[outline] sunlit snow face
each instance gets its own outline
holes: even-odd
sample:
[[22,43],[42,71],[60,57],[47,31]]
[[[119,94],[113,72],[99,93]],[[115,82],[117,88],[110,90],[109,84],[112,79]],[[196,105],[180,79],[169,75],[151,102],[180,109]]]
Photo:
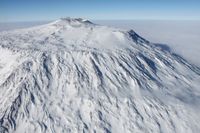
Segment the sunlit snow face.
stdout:
[[[23,47],[26,48],[33,47],[37,48],[40,44],[40,49],[49,50],[47,49],[56,50],[55,44],[62,47],[72,47],[70,46],[77,47],[86,47],[95,49],[95,48],[107,50],[122,49],[131,48],[131,43],[133,43],[129,36],[125,31],[116,29],[109,27],[104,26],[96,25],[86,20],[72,19],[61,19],[51,23],[35,27],[33,28],[29,28],[28,30],[24,31],[23,30],[12,33],[10,34],[13,34],[12,38],[14,38],[15,34],[19,34],[16,36],[18,36],[15,41],[19,40],[19,43],[16,43],[15,46]],[[48,42],[48,46],[44,45],[42,45]]]

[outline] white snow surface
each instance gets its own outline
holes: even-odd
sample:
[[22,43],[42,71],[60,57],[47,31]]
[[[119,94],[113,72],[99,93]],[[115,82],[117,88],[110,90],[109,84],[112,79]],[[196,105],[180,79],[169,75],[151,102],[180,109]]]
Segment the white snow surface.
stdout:
[[151,42],[166,44],[175,52],[179,54],[183,57],[190,61],[192,63],[199,66],[200,68],[200,60],[196,57],[200,57],[200,27],[200,21],[198,20],[99,20],[94,22],[104,25],[108,25],[114,27],[126,29],[134,29],[134,31],[140,34],[146,39],[151,40]]
[[67,18],[63,18],[51,23],[30,28],[12,31],[5,31],[0,33],[0,132],[29,133],[77,132],[118,133],[131,133],[135,132],[160,133],[198,133],[200,129],[198,122],[200,121],[200,69],[178,55],[170,51],[168,47],[164,45],[151,43],[140,36],[132,30],[128,31],[94,24],[87,20]]

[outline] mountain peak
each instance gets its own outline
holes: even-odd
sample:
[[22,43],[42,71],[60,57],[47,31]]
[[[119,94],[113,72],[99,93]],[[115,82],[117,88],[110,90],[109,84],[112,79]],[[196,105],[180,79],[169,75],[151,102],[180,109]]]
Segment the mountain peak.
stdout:
[[66,25],[74,26],[89,25],[94,25],[92,22],[86,19],[78,18],[64,17],[66,18],[61,18],[53,22],[53,24],[65,26]]
[[60,18],[60,20],[71,22],[75,22],[76,21],[85,23],[83,22],[90,22],[91,23],[89,20],[81,18],[76,18],[67,17],[63,18]]

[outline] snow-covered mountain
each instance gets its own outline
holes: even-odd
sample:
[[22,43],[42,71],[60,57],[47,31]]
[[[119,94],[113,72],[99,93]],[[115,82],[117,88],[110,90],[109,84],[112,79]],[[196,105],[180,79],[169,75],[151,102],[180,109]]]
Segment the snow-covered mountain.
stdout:
[[51,23],[31,28],[4,32],[0,32],[0,132],[32,133],[71,132],[118,133],[129,133],[137,132],[154,133],[158,132],[167,133],[188,133],[192,132],[197,133],[200,131],[200,127],[198,123],[200,120],[200,69],[194,66],[178,55],[171,52],[169,47],[161,44],[155,44],[148,41],[141,37],[132,30],[128,31],[94,24],[88,20],[67,18],[63,18]]

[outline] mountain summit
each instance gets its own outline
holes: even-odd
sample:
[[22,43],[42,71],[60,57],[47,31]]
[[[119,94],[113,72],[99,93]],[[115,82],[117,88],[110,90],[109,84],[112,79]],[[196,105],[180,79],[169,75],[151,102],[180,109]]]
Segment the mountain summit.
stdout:
[[68,17],[66,18],[62,18],[52,23],[53,24],[59,24],[63,26],[69,25],[73,26],[88,25],[95,25],[93,23],[88,20],[80,18],[72,18]]
[[200,119],[199,109],[200,93],[200,69],[173,52],[165,45],[152,43],[140,36],[132,30],[127,31],[110,27],[97,25],[87,20],[79,19],[63,18],[45,25],[19,30],[4,32],[0,32],[0,121],[0,132],[14,132],[18,133],[33,132],[41,133],[48,132],[95,132],[118,133],[146,132],[187,133],[200,131],[200,127],[198,123]]

